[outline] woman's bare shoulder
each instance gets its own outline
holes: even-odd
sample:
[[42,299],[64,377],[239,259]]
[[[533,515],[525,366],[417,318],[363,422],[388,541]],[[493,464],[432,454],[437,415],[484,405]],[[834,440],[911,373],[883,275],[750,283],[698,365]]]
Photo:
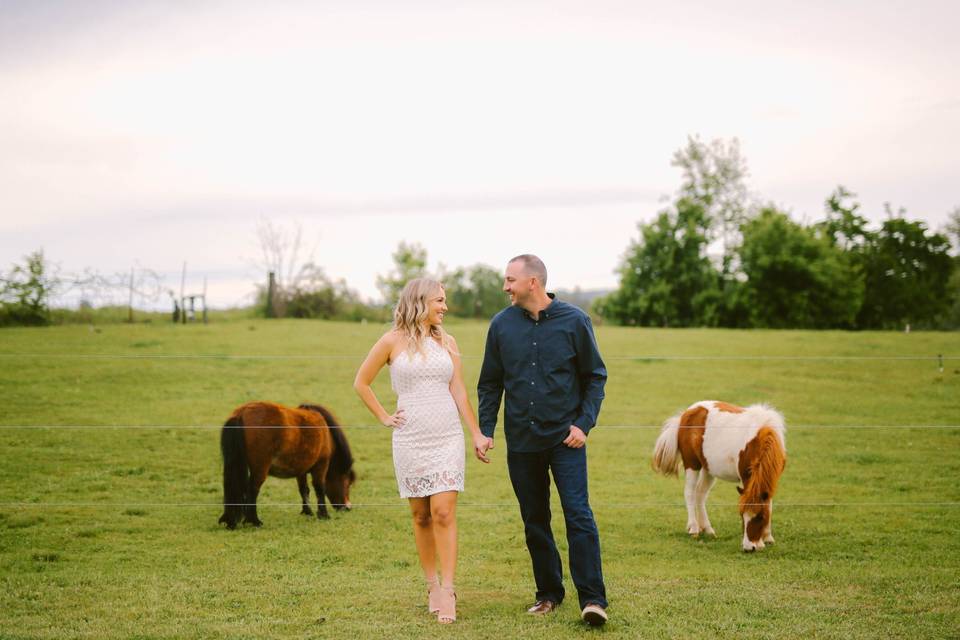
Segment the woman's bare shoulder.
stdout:
[[394,354],[407,348],[409,342],[409,338],[402,330],[393,329],[383,334],[383,335],[380,339],[380,344],[389,349],[390,353]]
[[403,332],[397,329],[391,329],[383,334],[379,340],[382,342],[386,342],[391,344],[395,344],[404,338]]

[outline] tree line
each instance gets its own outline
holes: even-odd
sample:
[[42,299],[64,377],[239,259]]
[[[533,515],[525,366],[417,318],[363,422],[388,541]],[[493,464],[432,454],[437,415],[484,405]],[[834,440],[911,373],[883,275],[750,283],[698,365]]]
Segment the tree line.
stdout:
[[948,329],[960,327],[960,258],[951,254],[951,235],[960,247],[960,207],[954,210],[944,233],[930,231],[924,222],[907,220],[904,209],[894,212],[887,204],[885,219],[874,229],[861,213],[855,194],[840,185],[825,200],[825,219],[808,224],[797,222],[773,204],[756,204],[743,185],[746,169],[736,141],[705,143],[693,137],[674,157],[673,164],[682,169],[683,181],[674,201],[650,222],[638,224],[639,237],[629,245],[618,268],[621,283],[613,293],[595,302],[594,310],[605,319],[618,324],[667,327],[796,328],[817,329]]
[[[63,273],[57,264],[50,261],[40,249],[23,257],[23,264],[13,264],[6,273],[0,273],[0,326],[41,326],[55,323],[92,321],[94,317],[111,319],[129,317],[128,311],[134,303],[155,302],[167,292],[172,298],[174,292],[164,289],[161,275],[149,269],[134,267],[130,272],[106,274],[87,268],[78,273]],[[78,309],[54,308],[54,301],[68,295],[79,299]]]
[[[960,257],[953,249],[960,248],[960,206],[950,213],[948,226],[939,233],[887,206],[884,220],[873,227],[863,215],[855,194],[840,185],[826,199],[822,221],[800,223],[775,205],[762,203],[745,188],[747,170],[736,140],[704,142],[694,136],[671,160],[681,170],[682,182],[672,202],[649,221],[638,223],[639,236],[629,242],[618,267],[619,284],[612,293],[583,303],[598,320],[624,325],[665,327],[795,328],[814,329],[960,329]],[[405,282],[428,274],[445,283],[449,315],[487,320],[505,306],[500,269],[484,264],[452,268],[441,265],[431,275],[427,269],[427,252],[420,244],[401,242],[392,256],[393,270],[376,278],[384,303],[368,303],[343,280],[332,280],[314,260],[301,260],[301,228],[291,233],[264,222],[257,229],[262,256],[259,267],[273,275],[272,286],[258,284],[253,313],[264,316],[386,322]],[[50,302],[55,292],[72,287],[110,289],[121,285],[91,272],[66,280],[37,250],[0,278],[0,325],[43,325],[51,322]],[[146,270],[150,286],[137,283],[139,289],[161,290],[158,277]]]
[[387,322],[392,319],[392,308],[405,284],[411,279],[430,276],[444,283],[449,315],[467,318],[488,319],[504,307],[505,299],[502,289],[502,276],[499,270],[484,264],[449,269],[441,264],[434,273],[427,270],[427,250],[417,243],[400,242],[392,256],[393,267],[389,273],[378,275],[376,285],[384,300],[382,304],[363,302],[358,294],[349,288],[344,280],[334,281],[327,277],[321,268],[308,261],[298,277],[277,284],[271,298],[267,287],[259,287],[257,310],[263,315],[286,317],[314,318]]

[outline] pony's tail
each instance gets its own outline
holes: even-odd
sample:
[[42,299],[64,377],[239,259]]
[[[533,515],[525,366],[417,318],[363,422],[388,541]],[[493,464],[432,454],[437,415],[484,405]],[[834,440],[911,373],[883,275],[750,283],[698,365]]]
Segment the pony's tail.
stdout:
[[321,413],[330,428],[330,432],[334,445],[335,449],[331,463],[331,470],[340,473],[350,473],[354,462],[353,457],[342,427],[334,415],[324,407],[319,405],[314,405],[314,408]]
[[249,469],[247,461],[242,417],[235,414],[227,420],[221,432],[221,450],[223,458],[223,491],[224,512],[218,523],[225,523],[229,529],[233,529],[242,518],[243,506],[246,501],[246,490],[249,480]]
[[666,421],[663,425],[661,433],[655,444],[652,459],[652,466],[655,471],[667,476],[674,476],[678,474],[680,459],[678,447],[678,439],[681,414],[677,414]]
[[339,423],[335,416],[327,409],[320,405],[308,405],[311,409],[315,410],[321,414],[329,427],[340,427]]

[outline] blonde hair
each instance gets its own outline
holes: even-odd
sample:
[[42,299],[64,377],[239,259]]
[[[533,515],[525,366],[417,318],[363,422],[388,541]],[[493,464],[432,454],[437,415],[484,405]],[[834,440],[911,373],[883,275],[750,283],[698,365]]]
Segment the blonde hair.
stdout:
[[444,349],[453,353],[452,342],[448,334],[438,325],[428,325],[429,300],[444,289],[442,282],[428,278],[417,278],[407,282],[402,291],[394,311],[394,319],[393,328],[408,338],[407,352],[411,357],[416,353],[423,353],[424,341],[428,339],[439,339]]

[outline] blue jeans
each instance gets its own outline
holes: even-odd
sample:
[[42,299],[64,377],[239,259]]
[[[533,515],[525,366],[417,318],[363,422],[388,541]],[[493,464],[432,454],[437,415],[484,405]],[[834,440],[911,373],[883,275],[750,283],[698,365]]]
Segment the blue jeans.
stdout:
[[526,543],[531,557],[537,590],[535,599],[562,602],[565,592],[562,581],[562,566],[551,528],[550,491],[550,477],[548,471],[552,473],[560,499],[566,525],[571,576],[576,587],[581,608],[588,603],[596,603],[606,608],[607,603],[602,574],[598,530],[588,501],[586,447],[575,449],[561,444],[541,452],[508,452],[507,461],[511,482],[518,500],[525,529]]

